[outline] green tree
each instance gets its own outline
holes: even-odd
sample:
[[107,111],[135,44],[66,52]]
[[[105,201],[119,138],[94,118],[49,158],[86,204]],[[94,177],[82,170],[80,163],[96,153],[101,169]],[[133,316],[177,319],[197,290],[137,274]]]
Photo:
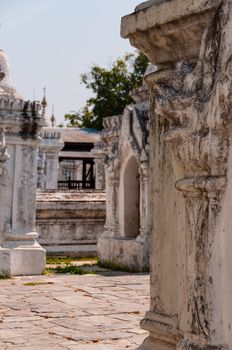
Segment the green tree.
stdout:
[[80,113],[65,114],[65,120],[69,121],[68,126],[75,126],[102,129],[102,122],[104,117],[106,117],[121,114],[126,106],[134,101],[133,100],[129,93],[134,89],[142,85],[143,77],[148,64],[147,58],[141,53],[137,53],[135,54],[127,54],[122,58],[116,60],[110,69],[103,68],[96,65],[92,66],[90,73],[81,75],[81,81],[86,87],[92,91],[93,97],[88,99],[85,106]]
[[65,114],[64,119],[66,121],[68,121],[67,127],[71,127],[88,128],[95,128],[95,126],[93,126],[93,115],[88,108],[87,105],[79,112],[73,111],[69,113]]
[[68,121],[67,127],[82,127],[82,120],[80,116],[80,113],[73,111],[72,112],[65,114],[64,119],[66,121]]

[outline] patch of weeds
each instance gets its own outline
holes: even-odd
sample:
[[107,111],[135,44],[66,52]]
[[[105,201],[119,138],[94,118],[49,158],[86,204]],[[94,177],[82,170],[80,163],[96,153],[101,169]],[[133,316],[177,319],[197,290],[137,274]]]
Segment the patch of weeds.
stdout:
[[44,285],[55,284],[52,282],[29,282],[25,283],[22,285],[27,286],[31,286]]
[[49,276],[54,274],[54,270],[50,268],[45,268],[42,273],[42,275],[48,275]]
[[0,275],[0,280],[3,279],[9,279],[12,277],[8,275]]
[[46,259],[46,263],[49,264],[53,265],[53,264],[57,265],[58,264],[69,264],[75,259],[73,259],[70,257],[63,258],[51,257],[47,257]]
[[98,261],[98,257],[83,257],[79,258],[65,257],[54,257],[48,256],[46,260],[46,263],[51,265],[55,264],[54,265],[64,264],[69,265],[73,262],[84,261],[92,261],[97,263]]
[[98,256],[95,256],[91,257],[83,257],[75,259],[75,261],[93,261],[98,262],[99,260]]
[[103,268],[106,268],[115,271],[120,271],[134,273],[138,272],[139,271],[134,268],[132,268],[124,264],[122,264],[106,260],[99,261],[99,266]]
[[73,274],[83,275],[86,274],[96,274],[95,271],[91,270],[85,270],[84,268],[75,266],[76,265],[68,265],[63,267],[61,266],[57,266],[56,268],[52,269],[55,273],[61,273],[66,274],[64,273]]

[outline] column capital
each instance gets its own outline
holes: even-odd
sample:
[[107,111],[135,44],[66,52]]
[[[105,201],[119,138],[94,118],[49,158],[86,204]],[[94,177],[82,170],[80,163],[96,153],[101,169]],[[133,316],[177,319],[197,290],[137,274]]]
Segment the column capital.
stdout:
[[185,0],[183,4],[183,0],[157,1],[148,1],[146,6],[137,7],[135,12],[122,18],[121,27],[121,36],[130,40],[130,44],[146,54],[150,62],[159,66],[169,65],[175,63],[184,59],[187,60],[197,59],[199,55],[201,39],[202,35],[212,19],[220,3],[220,0],[205,1],[203,0]]

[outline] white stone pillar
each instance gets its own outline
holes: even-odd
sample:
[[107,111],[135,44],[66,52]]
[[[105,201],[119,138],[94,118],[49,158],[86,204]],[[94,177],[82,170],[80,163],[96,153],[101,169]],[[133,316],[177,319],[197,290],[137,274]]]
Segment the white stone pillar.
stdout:
[[106,172],[106,221],[105,228],[104,237],[113,237],[117,234],[118,224],[117,206],[118,200],[118,195],[119,179],[114,174],[110,174],[108,170]]
[[137,236],[137,241],[143,242],[147,240],[148,239],[149,231],[149,162],[147,161],[145,162],[141,162],[140,169],[140,233],[138,237]]
[[[10,253],[10,264],[7,274],[14,275],[28,275],[39,274],[43,271],[45,264],[45,250],[40,246],[36,240],[38,236],[35,228],[35,224],[37,172],[37,153],[40,140],[31,138],[23,139],[19,136],[17,136],[7,133],[6,140],[9,150],[10,158],[7,162],[2,179],[1,188],[1,196],[4,200],[3,219],[1,230],[2,241],[2,247],[8,249]],[[0,273],[5,274],[5,267],[2,272],[0,265]]]
[[231,126],[231,72],[232,38],[231,34],[232,16],[231,1],[204,1],[154,0],[137,7],[134,13],[123,18],[121,30],[123,37],[129,38],[133,46],[144,52],[157,68],[150,72],[146,79],[150,89],[150,189],[151,227],[151,286],[150,309],[141,322],[141,327],[149,332],[149,336],[138,349],[144,350],[189,350],[232,349],[232,343],[232,301],[227,288],[231,288],[231,252],[232,242],[230,233],[232,224],[231,213],[232,173]]
[[57,153],[53,153],[47,152],[46,155],[45,169],[46,179],[46,189],[50,190],[59,188],[58,187],[58,183],[59,169],[59,156]]
[[45,160],[44,173],[45,181],[44,188],[48,190],[55,190],[58,188],[59,168],[59,151],[63,148],[64,144],[61,138],[61,132],[57,129],[45,127],[40,134],[43,140],[40,146],[40,152],[45,154]]
[[[41,140],[37,135],[45,122],[39,111],[41,106],[36,102],[24,102],[12,86],[9,71],[7,57],[1,49],[0,51],[0,129],[0,162],[6,160],[4,167],[0,179],[0,196],[1,200],[0,209],[0,275],[30,275],[41,274],[45,266],[45,251],[39,244],[36,239],[38,235],[35,228],[35,211],[37,179],[37,168],[38,146]],[[7,146],[9,154],[9,159],[6,159],[5,142]],[[5,130],[5,140],[2,130]]]
[[3,128],[1,129],[0,130],[0,176],[2,175],[6,160],[10,157],[7,151],[5,136],[5,129]]
[[150,195],[149,190],[149,161],[143,161],[140,165],[140,233],[136,240],[137,242],[141,243],[143,247],[142,252],[142,269],[148,269],[149,265],[150,251],[150,220],[149,199]]
[[[8,158],[9,160],[9,155],[7,151],[5,140],[5,131],[3,127],[0,132],[0,184],[0,188],[5,185],[4,181],[5,167],[5,163]],[[4,276],[9,276],[11,273],[10,267],[11,263],[10,249],[2,248],[3,239],[3,237],[1,234],[0,236],[0,274]],[[4,221],[4,205],[0,206],[0,228],[2,229]],[[1,189],[0,192],[1,194]]]
[[95,165],[95,188],[98,190],[105,190],[105,181],[104,164],[104,159],[103,157],[99,157],[94,159]]
[[94,157],[95,169],[95,189],[100,190],[105,190],[105,166],[104,162],[105,158],[104,146],[103,146],[102,142],[98,142],[96,143],[95,143],[94,147],[91,151]]
[[45,188],[45,184],[46,180],[45,177],[45,163],[46,159],[45,152],[44,150],[39,150],[38,154],[38,158],[37,173],[38,171],[37,188],[39,189],[43,189]]

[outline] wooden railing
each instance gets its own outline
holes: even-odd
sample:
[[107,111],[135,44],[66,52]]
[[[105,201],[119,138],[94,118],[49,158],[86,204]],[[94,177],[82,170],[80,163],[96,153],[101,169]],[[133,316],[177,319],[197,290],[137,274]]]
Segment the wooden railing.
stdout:
[[71,179],[64,181],[58,181],[58,189],[63,189],[70,190],[75,189],[79,190],[86,189],[91,189],[95,188],[94,183],[93,181],[89,181],[73,180],[69,180]]

